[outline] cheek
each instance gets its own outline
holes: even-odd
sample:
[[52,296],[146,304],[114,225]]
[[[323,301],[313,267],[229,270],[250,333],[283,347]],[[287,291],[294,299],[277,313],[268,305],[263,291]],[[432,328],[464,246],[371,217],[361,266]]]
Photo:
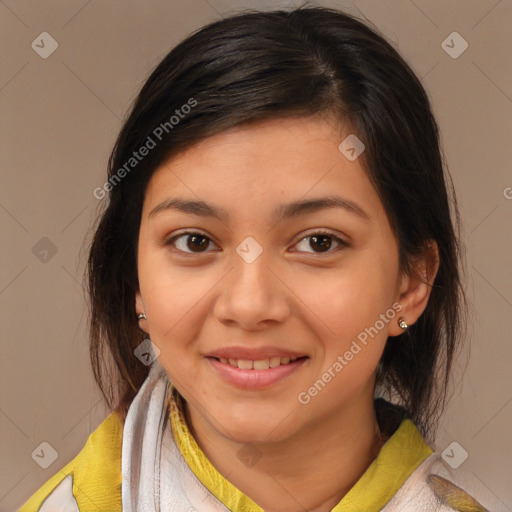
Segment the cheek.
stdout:
[[374,262],[373,264],[351,265],[327,272],[323,276],[318,274],[308,279],[300,279],[301,287],[299,293],[316,317],[322,320],[324,327],[321,332],[323,338],[330,337],[337,339],[341,343],[348,341],[365,329],[373,325],[392,305],[394,285],[393,273],[386,269],[382,269]]
[[348,398],[366,385],[377,366],[386,342],[390,324],[395,313],[392,307],[395,275],[387,261],[379,261],[374,254],[367,257],[361,254],[338,269],[306,281],[301,280],[303,288],[300,293],[305,295],[307,305],[322,322],[315,321],[318,329],[314,334],[321,342],[323,352],[314,371],[318,378],[324,381],[329,381],[329,390],[322,400],[326,400],[330,397],[335,401]]
[[311,308],[322,320],[322,324],[329,328],[321,327],[315,334],[321,342],[323,354],[319,353],[318,364],[314,369],[315,378],[308,385],[313,386],[302,391],[311,392],[311,397],[323,395],[318,402],[329,411],[334,404],[339,404],[349,400],[369,384],[386,344],[390,321],[386,316],[384,322],[380,316],[390,310],[393,315],[391,295],[382,282],[378,282],[378,272],[366,271],[361,272],[354,270],[335,280],[331,278],[316,283],[315,292],[309,294],[312,302],[308,302]]
[[190,340],[195,338],[199,324],[196,320],[198,314],[202,314],[206,305],[208,293],[215,283],[215,276],[206,271],[200,273],[197,269],[176,266],[171,264],[163,254],[149,255],[141,254],[139,261],[139,278],[140,288],[146,308],[151,339],[159,347],[163,354],[178,351]]

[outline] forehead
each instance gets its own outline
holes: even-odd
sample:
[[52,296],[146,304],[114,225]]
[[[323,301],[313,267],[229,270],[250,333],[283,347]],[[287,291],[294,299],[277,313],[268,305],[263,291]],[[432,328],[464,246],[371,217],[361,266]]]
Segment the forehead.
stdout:
[[384,213],[379,198],[359,160],[350,161],[340,150],[339,146],[350,134],[349,129],[341,130],[328,120],[316,118],[288,118],[266,121],[234,128],[203,140],[184,151],[172,157],[155,171],[147,187],[144,208],[145,216],[162,201],[177,196],[216,203],[229,213],[230,209],[260,211],[278,203],[335,194],[363,205],[363,209],[373,216]]

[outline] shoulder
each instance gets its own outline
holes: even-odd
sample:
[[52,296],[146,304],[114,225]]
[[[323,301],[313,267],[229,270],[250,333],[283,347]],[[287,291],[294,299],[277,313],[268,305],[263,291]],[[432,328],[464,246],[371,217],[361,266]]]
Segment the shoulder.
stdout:
[[504,512],[508,510],[475,476],[461,468],[455,470],[446,464],[439,453],[433,453],[415,470],[383,510],[383,512],[391,511],[396,512],[453,512],[458,511],[491,512]]
[[17,512],[43,512],[54,510],[84,511],[93,509],[98,510],[121,511],[121,460],[123,425],[122,420],[116,412],[112,412],[89,436],[83,448],[74,459],[61,469],[30,497],[28,501]]

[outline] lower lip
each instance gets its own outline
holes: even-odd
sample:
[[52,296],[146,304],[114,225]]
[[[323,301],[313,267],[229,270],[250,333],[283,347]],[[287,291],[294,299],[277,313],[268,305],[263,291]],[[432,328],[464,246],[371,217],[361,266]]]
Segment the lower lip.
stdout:
[[223,379],[229,383],[244,389],[261,389],[269,387],[279,382],[288,377],[298,370],[306,361],[307,357],[300,358],[285,365],[281,365],[277,367],[264,370],[246,369],[242,369],[232,366],[228,363],[223,363],[216,359],[211,357],[207,357],[208,361]]

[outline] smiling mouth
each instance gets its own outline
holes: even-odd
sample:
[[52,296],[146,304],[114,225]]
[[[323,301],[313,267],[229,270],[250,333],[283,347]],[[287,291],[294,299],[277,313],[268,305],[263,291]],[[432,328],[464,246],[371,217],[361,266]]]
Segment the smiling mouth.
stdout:
[[269,369],[288,365],[293,362],[299,360],[307,359],[307,356],[297,357],[292,358],[275,356],[271,358],[258,360],[224,358],[210,357],[224,364],[228,364],[235,368],[249,370],[267,370]]

